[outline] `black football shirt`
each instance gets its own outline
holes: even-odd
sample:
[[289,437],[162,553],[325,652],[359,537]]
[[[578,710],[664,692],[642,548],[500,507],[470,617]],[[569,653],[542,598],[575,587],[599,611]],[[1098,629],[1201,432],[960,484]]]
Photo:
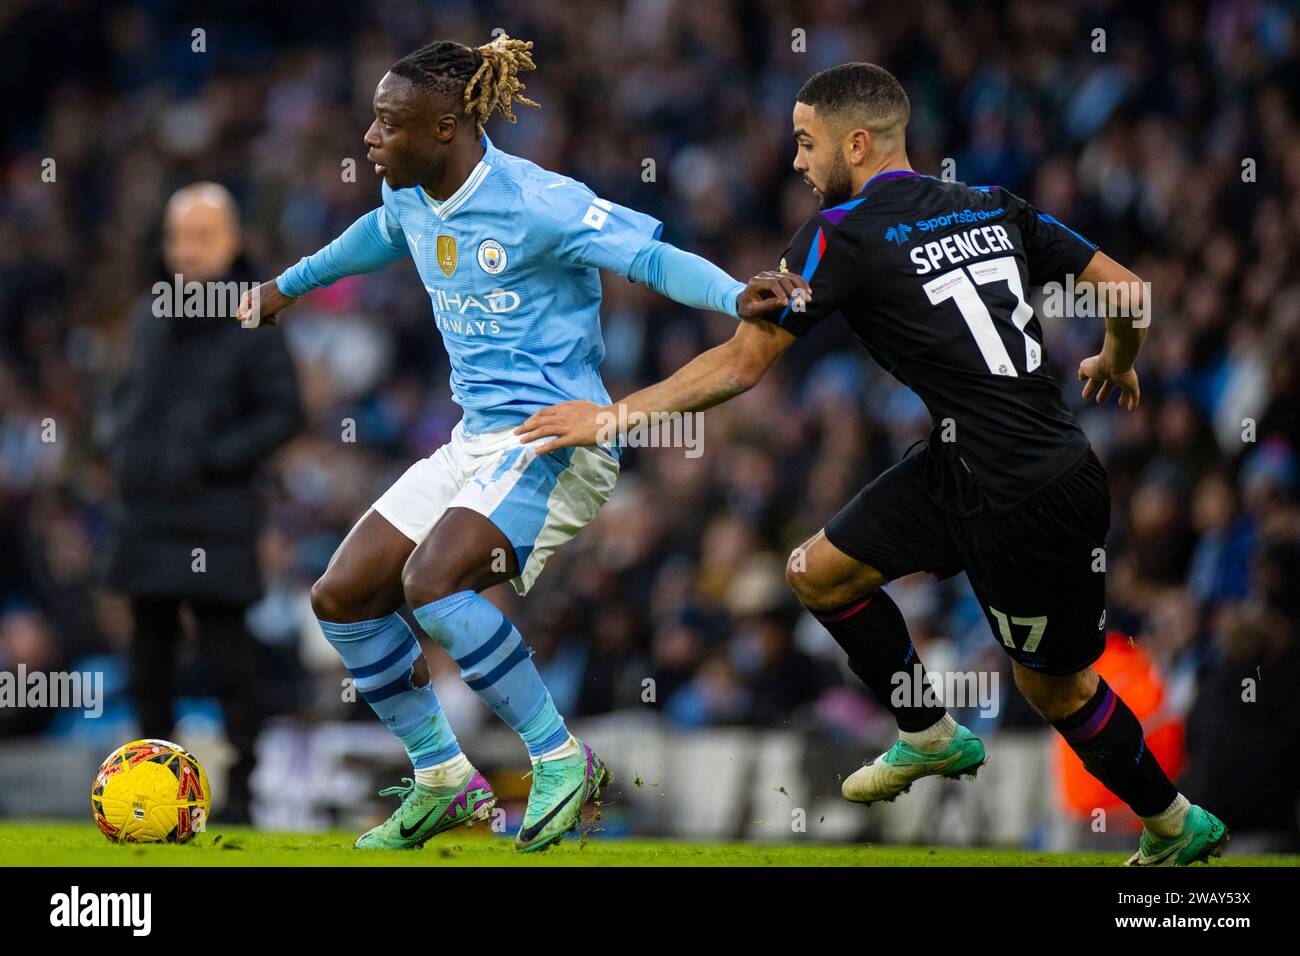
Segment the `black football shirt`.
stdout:
[[958,515],[1005,511],[1073,468],[1090,446],[1047,369],[1040,324],[1027,300],[1027,289],[1083,272],[1097,247],[1001,187],[973,187],[907,171],[891,171],[874,176],[852,200],[823,211],[800,229],[783,255],[781,268],[802,274],[812,289],[812,301],[787,307],[775,321],[798,337],[822,320],[840,313],[874,360],[921,398],[932,417],[926,480],[935,503]]

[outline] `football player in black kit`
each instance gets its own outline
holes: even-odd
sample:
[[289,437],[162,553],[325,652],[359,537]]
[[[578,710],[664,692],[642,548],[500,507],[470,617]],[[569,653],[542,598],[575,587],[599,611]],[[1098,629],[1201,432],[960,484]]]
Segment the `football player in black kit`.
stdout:
[[[1147,748],[1138,719],[1091,667],[1105,647],[1104,547],[1111,511],[1106,474],[1045,365],[1041,326],[1026,298],[1027,288],[1073,276],[1077,287],[1131,290],[1126,316],[1106,308],[1103,348],[1078,367],[1083,397],[1103,403],[1115,392],[1121,407],[1133,411],[1141,399],[1134,364],[1145,335],[1146,302],[1141,281],[1082,237],[1004,189],[943,181],[911,170],[903,138],[911,107],[902,86],[887,70],[869,63],[849,63],[821,72],[801,87],[794,110],[795,168],[813,188],[822,212],[797,231],[777,271],[756,276],[740,303],[741,322],[733,339],[704,353],[669,378],[607,408],[573,402],[540,411],[519,429],[522,439],[556,436],[542,451],[594,442],[620,404],[623,422],[644,414],[705,409],[750,388],[792,343],[822,320],[839,313],[877,363],[918,394],[933,416],[931,437],[868,485],[789,559],[786,577],[802,604],[821,621],[848,655],[849,665],[899,723],[899,741],[843,781],[843,796],[861,804],[894,799],[919,777],[973,775],[986,758],[982,742],[924,693],[892,694],[898,674],[912,680],[923,671],[902,615],[882,585],[919,570],[945,577],[963,570],[1013,668],[1017,686],[1034,708],[1058,730],[1093,775],[1129,805],[1145,824],[1134,865],[1185,865],[1220,853],[1228,832],[1221,821],[1180,794]],[[775,321],[751,318],[746,306],[763,282],[784,307]]]

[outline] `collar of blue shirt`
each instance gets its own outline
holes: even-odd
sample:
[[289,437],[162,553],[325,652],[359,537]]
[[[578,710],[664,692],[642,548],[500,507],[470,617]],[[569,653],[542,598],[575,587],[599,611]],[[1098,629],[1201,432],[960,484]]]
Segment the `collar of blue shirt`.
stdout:
[[429,195],[422,185],[417,187],[422,199],[434,215],[445,221],[451,217],[470,197],[479,187],[497,163],[496,158],[497,150],[485,133],[481,141],[484,147],[484,154],[464,182],[446,200],[440,201]]

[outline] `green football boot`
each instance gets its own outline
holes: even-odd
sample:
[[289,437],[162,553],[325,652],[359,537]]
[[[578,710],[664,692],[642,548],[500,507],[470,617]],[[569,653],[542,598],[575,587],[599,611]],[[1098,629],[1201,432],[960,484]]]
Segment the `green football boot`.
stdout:
[[1230,836],[1226,826],[1215,816],[1194,803],[1187,809],[1182,832],[1177,838],[1165,839],[1156,836],[1144,827],[1139,840],[1139,849],[1126,863],[1130,866],[1186,866],[1196,862],[1208,862],[1209,856],[1220,857],[1224,847]]
[[956,778],[964,775],[974,777],[987,758],[982,741],[963,726],[958,724],[950,743],[938,752],[917,751],[900,739],[885,753],[869,761],[842,782],[842,794],[849,801],[870,804],[882,801],[891,802],[899,795],[908,791],[914,781],[925,776],[940,775],[947,778]]
[[475,821],[488,819],[497,799],[488,781],[476,769],[464,785],[456,787],[428,787],[404,777],[405,786],[388,787],[379,791],[380,796],[401,795],[402,800],[397,810],[382,824],[368,831],[357,839],[354,847],[364,849],[417,849],[434,835],[457,826],[468,825]]
[[531,772],[533,779],[523,822],[515,840],[516,849],[522,852],[542,850],[560,841],[565,834],[577,828],[582,806],[589,801],[599,800],[601,788],[609,784],[613,778],[604,764],[587,745],[579,741],[579,752],[573,756],[537,762]]

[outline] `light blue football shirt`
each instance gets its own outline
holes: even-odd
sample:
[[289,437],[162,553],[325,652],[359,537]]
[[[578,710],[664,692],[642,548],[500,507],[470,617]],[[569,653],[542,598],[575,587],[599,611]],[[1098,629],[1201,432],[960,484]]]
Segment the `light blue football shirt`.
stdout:
[[[419,186],[395,190],[382,184],[383,205],[363,227],[372,269],[410,253],[429,296],[450,360],[453,398],[464,410],[465,429],[475,433],[512,427],[542,407],[578,398],[606,405],[611,400],[597,371],[605,352],[599,325],[601,268],[626,276],[636,255],[661,234],[660,220],[597,197],[586,185],[496,149],[485,134],[483,158],[456,192],[440,203]],[[304,260],[279,277],[280,289],[295,296],[338,278]]]

